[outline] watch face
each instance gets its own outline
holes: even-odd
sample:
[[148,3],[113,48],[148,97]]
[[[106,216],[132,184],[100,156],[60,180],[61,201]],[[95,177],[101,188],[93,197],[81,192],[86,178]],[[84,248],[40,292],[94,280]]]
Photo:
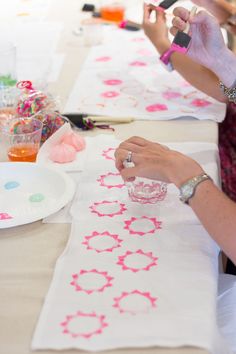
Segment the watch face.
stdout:
[[182,190],[182,194],[187,197],[190,197],[191,196],[193,191],[193,187],[191,185],[187,184],[188,185],[183,186]]
[[187,184],[183,186],[182,186],[180,190],[180,192],[181,200],[186,203],[192,196],[193,194],[194,189],[192,185],[191,184]]

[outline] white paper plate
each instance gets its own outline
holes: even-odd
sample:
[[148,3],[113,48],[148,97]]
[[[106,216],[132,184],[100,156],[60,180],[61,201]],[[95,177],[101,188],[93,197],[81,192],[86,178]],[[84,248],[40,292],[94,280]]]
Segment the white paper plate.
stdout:
[[72,199],[75,192],[75,182],[65,173],[52,168],[39,165],[35,163],[19,162],[7,162],[5,163],[0,163],[0,229],[30,223],[48,216],[58,211],[68,203]]

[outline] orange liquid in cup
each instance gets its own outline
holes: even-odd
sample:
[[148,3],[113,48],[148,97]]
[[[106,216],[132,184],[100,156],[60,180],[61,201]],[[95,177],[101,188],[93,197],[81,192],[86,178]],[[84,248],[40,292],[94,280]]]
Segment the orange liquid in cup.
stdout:
[[8,152],[8,157],[10,161],[27,162],[35,162],[38,151],[38,147],[36,145],[32,144],[19,144],[10,148]]
[[124,19],[124,14],[125,10],[123,7],[119,6],[103,6],[101,9],[101,15],[102,19],[110,21],[119,22],[123,21]]

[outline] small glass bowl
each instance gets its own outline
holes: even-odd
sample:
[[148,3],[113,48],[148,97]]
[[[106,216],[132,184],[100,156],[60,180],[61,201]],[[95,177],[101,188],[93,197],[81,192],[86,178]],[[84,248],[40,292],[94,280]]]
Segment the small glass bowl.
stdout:
[[143,178],[136,177],[136,179],[132,182],[127,182],[126,184],[128,191],[128,193],[130,198],[133,202],[137,202],[143,204],[154,204],[156,203],[164,200],[167,194],[167,183],[164,182],[151,180]]

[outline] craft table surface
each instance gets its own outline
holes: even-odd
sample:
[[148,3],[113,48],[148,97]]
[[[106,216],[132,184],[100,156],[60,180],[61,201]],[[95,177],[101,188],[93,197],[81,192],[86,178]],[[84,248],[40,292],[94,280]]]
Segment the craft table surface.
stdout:
[[[32,336],[46,295],[51,281],[56,260],[65,248],[70,232],[70,224],[44,224],[40,221],[30,224],[0,231],[0,341],[0,354],[25,354],[32,353],[30,346]],[[57,93],[62,99],[62,106],[66,101],[74,81],[86,57],[89,48],[76,44],[77,37],[72,34],[73,29],[78,23],[78,11],[83,2],[76,0],[54,0],[50,11],[49,20],[63,22],[65,26],[58,51],[66,54],[65,61],[58,82],[51,86],[51,90]],[[200,121],[188,119],[163,122],[136,121],[130,124],[120,124],[115,126],[115,136],[121,140],[133,135],[139,135],[157,141],[190,141],[217,142],[218,138],[218,130],[217,123],[210,121]],[[104,354],[204,354],[208,353],[200,349],[184,347],[186,348],[149,348],[113,350],[104,352]],[[101,132],[98,129],[87,134],[91,136]],[[71,354],[79,351],[59,351],[63,354]],[[53,353],[53,351],[42,351],[46,354]]]

